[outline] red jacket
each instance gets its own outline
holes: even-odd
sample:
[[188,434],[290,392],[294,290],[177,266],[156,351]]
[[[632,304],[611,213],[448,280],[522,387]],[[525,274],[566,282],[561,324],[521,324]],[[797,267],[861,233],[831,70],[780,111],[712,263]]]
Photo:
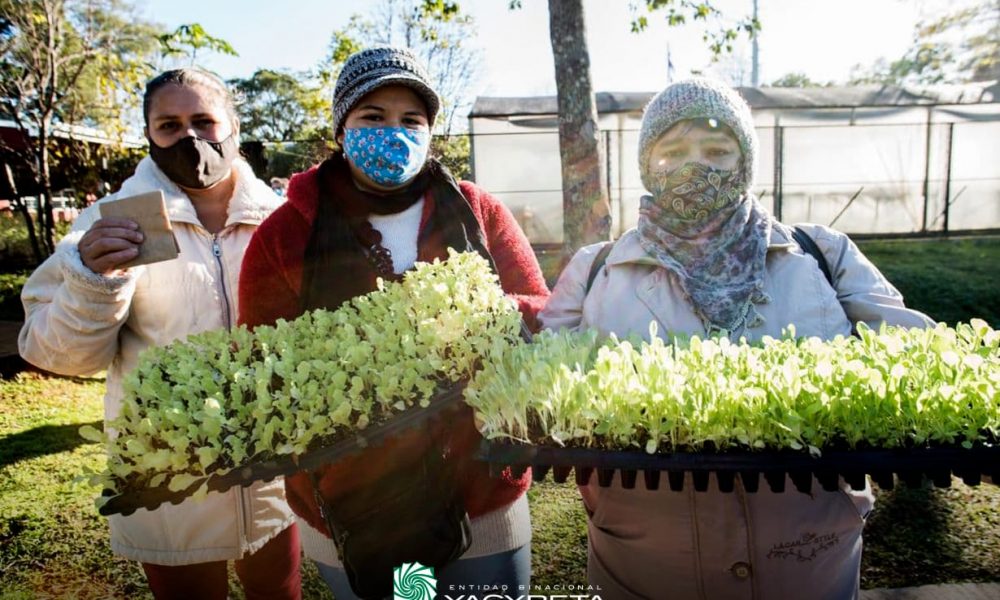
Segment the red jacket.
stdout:
[[[316,167],[292,177],[288,189],[288,200],[258,227],[246,251],[241,272],[239,292],[240,322],[251,327],[273,323],[280,318],[292,320],[301,314],[300,289],[305,249],[310,237],[319,196]],[[509,210],[485,191],[471,183],[462,181],[460,187],[483,231],[487,247],[496,264],[502,288],[516,301],[529,327],[538,330],[537,315],[550,295],[540,269],[528,242]],[[368,485],[380,475],[372,465],[382,464],[387,453],[400,451],[401,447],[417,451],[425,440],[411,435],[404,435],[382,447],[374,448],[326,468],[319,481],[320,492],[328,499]],[[530,471],[517,479],[512,479],[508,470],[501,479],[490,478],[485,462],[466,460],[461,478],[467,511],[473,517],[493,511],[516,500],[530,485]],[[288,501],[294,511],[319,531],[327,531],[313,496],[312,485],[304,472],[285,479]],[[480,438],[468,413],[453,431],[453,449],[469,457],[477,450]],[[443,249],[434,247],[421,235],[418,242],[418,261],[440,256]],[[427,194],[421,228],[435,209],[433,198]]]

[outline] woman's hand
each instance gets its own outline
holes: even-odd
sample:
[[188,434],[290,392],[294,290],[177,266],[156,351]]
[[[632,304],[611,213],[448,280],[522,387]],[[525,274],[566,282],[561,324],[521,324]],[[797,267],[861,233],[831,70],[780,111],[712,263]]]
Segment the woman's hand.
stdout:
[[145,238],[133,220],[118,218],[103,218],[95,222],[79,241],[78,246],[83,264],[95,273],[106,275],[117,269],[122,264],[138,256],[139,246]]

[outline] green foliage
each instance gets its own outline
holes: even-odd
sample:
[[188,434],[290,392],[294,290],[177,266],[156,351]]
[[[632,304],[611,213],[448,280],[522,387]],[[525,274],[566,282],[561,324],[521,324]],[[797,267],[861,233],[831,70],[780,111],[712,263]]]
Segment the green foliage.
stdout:
[[181,25],[171,33],[162,34],[157,38],[161,47],[161,55],[165,57],[176,56],[187,56],[190,60],[190,64],[194,65],[199,51],[205,50],[231,56],[240,56],[226,40],[208,34],[199,23]]
[[427,18],[440,18],[444,21],[460,15],[460,5],[456,2],[450,2],[446,0],[423,0],[420,10],[422,15]]
[[476,38],[477,29],[474,19],[461,11],[460,3],[438,0],[381,0],[366,15],[354,14],[344,28],[333,32],[329,54],[319,67],[319,76],[329,92],[326,97],[332,97],[332,90],[343,63],[352,53],[370,46],[383,44],[410,47],[426,64],[434,88],[442,99],[442,108],[435,124],[436,130],[447,135],[454,129],[456,116],[472,105],[471,90],[479,74],[480,54],[469,46],[468,40]]
[[470,138],[466,135],[453,135],[451,136],[433,136],[431,144],[431,154],[439,159],[449,170],[455,178],[459,180],[468,179],[471,175],[470,152]]
[[868,70],[856,66],[853,70],[848,84],[853,85],[893,85],[920,84],[925,85],[945,82],[948,77],[944,69],[955,60],[949,46],[942,44],[921,43],[916,45],[901,58],[891,62],[881,58]]
[[52,177],[52,153],[59,151],[53,133],[56,124],[121,124],[124,112],[138,103],[137,89],[150,71],[148,58],[153,44],[152,27],[131,15],[128,6],[120,0],[0,0],[0,13],[6,16],[5,32],[0,49],[0,114],[14,121],[24,138],[33,140],[27,152],[14,151],[19,161],[29,165],[41,191],[42,204],[40,218],[43,234],[40,239],[46,253],[54,250],[53,230],[55,223],[51,217]]
[[[106,459],[100,445],[81,439],[76,432],[81,425],[99,426],[103,416],[104,379],[50,377],[26,372],[11,381],[0,380],[0,550],[0,598],[98,600],[109,598],[152,599],[140,564],[114,555],[110,550],[107,520],[94,512],[90,488],[77,482],[83,471],[102,469]],[[330,600],[331,594],[310,561],[302,561],[303,598]],[[230,566],[230,596],[237,600],[245,597]]]
[[949,83],[958,83],[974,81],[992,81],[1000,78],[1000,3],[995,0],[980,0],[974,4],[949,8],[931,19],[917,24],[912,45],[901,58],[891,61],[881,58],[871,67],[855,65],[849,82],[853,85],[862,84],[895,85]]
[[241,134],[243,139],[259,141],[288,142],[297,140],[332,139],[333,135],[330,130],[329,101],[320,86],[311,86],[304,83],[306,76],[265,69],[259,69],[250,78],[230,80],[240,100]]
[[[16,274],[31,267],[36,266],[25,224],[20,214],[0,214],[0,261],[3,265],[3,271]],[[54,236],[57,241],[69,230],[72,224],[65,222],[60,222],[56,224]]]
[[981,0],[974,5],[955,9],[935,19],[917,25],[916,38],[925,45],[936,42],[941,46],[949,43],[942,40],[956,37],[962,41],[953,47],[951,53],[958,73],[958,81],[990,81],[1000,79],[1000,3],[996,0]]
[[79,208],[85,208],[84,200],[87,193],[93,193],[98,199],[104,196],[105,192],[119,189],[122,182],[133,174],[137,165],[147,153],[146,149],[113,144],[93,144],[76,141],[69,141],[58,146],[52,154],[54,176],[53,183],[57,189],[66,189],[76,198]]
[[[57,378],[24,373],[16,380],[0,382],[0,452],[13,440],[35,451],[20,451],[18,462],[0,466],[0,598],[63,598],[77,600],[97,600],[107,598],[152,598],[138,563],[114,556],[109,549],[107,521],[93,510],[91,489],[72,482],[84,469],[100,469],[104,461],[100,446],[59,434],[54,448],[52,432],[70,432],[82,425],[99,421],[103,413],[103,380]],[[861,576],[863,589],[950,582],[1000,581],[1000,487],[989,485],[968,488],[957,481],[950,489],[911,489],[900,486],[890,493],[876,489],[876,509],[866,524]],[[533,585],[581,585],[586,583],[586,517],[575,485],[546,483],[534,484],[528,493],[532,517]],[[332,598],[310,561],[302,561],[303,599]],[[242,590],[231,574],[230,598],[243,599]]]
[[224,474],[246,462],[303,453],[323,440],[382,421],[398,411],[427,406],[441,384],[468,378],[480,363],[517,338],[521,316],[505,296],[484,258],[474,253],[452,253],[446,262],[421,263],[399,283],[386,283],[377,291],[355,299],[333,312],[316,310],[291,321],[257,327],[252,333],[245,328],[207,332],[161,348],[150,348],[141,355],[138,367],[125,379],[121,414],[108,424],[119,434],[111,441],[93,427],[80,429],[82,436],[109,444],[108,470],[93,480],[108,489],[122,490],[165,485],[178,492],[213,474]]
[[266,146],[267,169],[269,177],[289,177],[296,173],[302,172],[326,159],[336,147],[335,143],[322,139],[317,140],[270,144]]
[[1000,333],[979,320],[952,329],[942,324],[932,330],[883,327],[878,333],[859,323],[858,336],[828,340],[794,337],[794,328],[781,340],[765,337],[759,344],[733,343],[726,338],[702,340],[696,337],[663,343],[651,325],[651,342],[599,339],[596,333],[542,333],[533,344],[512,347],[498,360],[485,365],[466,389],[466,400],[477,412],[484,436],[537,443],[659,452],[699,451],[709,446],[722,450],[793,449],[820,455],[822,448],[892,448],[947,444],[996,443],[1000,430]]
[[[760,22],[752,17],[746,16],[730,24],[723,24],[723,13],[710,3],[694,0],[645,0],[646,13],[665,12],[665,19],[670,27],[682,26],[689,22],[715,23],[716,29],[703,33],[703,38],[715,58],[733,51],[733,45],[741,34],[746,34],[748,38],[754,37],[761,27]],[[643,31],[648,27],[649,19],[646,14],[640,14],[637,4],[632,4],[633,19],[631,23],[631,32],[638,33]]]
[[23,308],[20,299],[21,291],[29,273],[25,272],[16,272],[14,273],[0,273],[0,320],[13,321],[22,321],[24,317]]
[[802,72],[792,72],[784,75],[770,84],[773,87],[801,88],[818,87],[825,85],[814,81]]
[[105,125],[120,118],[122,105],[128,107],[139,87],[150,73],[149,60],[155,44],[155,28],[132,15],[129,6],[118,0],[83,1],[79,0],[56,1],[38,0],[20,1],[0,0],[0,12],[8,16],[9,36],[1,47],[4,76],[0,81],[0,94],[5,112],[11,119],[17,115],[36,126],[48,118],[63,122]]

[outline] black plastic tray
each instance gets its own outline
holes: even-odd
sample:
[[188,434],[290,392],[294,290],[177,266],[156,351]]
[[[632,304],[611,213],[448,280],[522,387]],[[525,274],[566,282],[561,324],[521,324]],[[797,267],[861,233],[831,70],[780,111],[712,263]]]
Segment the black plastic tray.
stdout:
[[247,486],[256,481],[271,481],[277,477],[289,475],[301,470],[313,470],[359,453],[368,448],[376,447],[405,431],[427,424],[436,419],[444,418],[452,409],[465,405],[462,401],[465,380],[443,389],[432,397],[430,405],[425,408],[410,408],[382,424],[365,429],[331,445],[310,450],[301,455],[280,456],[264,461],[252,462],[221,475],[210,475],[195,482],[185,490],[172,493],[166,485],[121,493],[116,495],[106,489],[104,496],[112,496],[98,511],[105,516],[115,514],[129,515],[141,508],[152,510],[165,503],[176,504],[195,493],[201,485],[207,482],[207,490],[221,492],[236,486]]
[[709,473],[715,472],[720,492],[732,492],[738,475],[746,492],[757,492],[762,475],[773,493],[784,492],[787,473],[798,491],[810,494],[814,475],[824,490],[831,491],[838,489],[840,477],[854,489],[863,489],[868,474],[881,489],[893,489],[894,475],[911,487],[920,485],[925,477],[939,487],[950,487],[952,473],[970,486],[979,485],[984,475],[1000,486],[1000,446],[918,448],[913,449],[825,451],[820,458],[797,452],[750,452],[649,454],[638,451],[620,451],[528,445],[502,441],[484,441],[479,453],[479,459],[488,462],[494,476],[509,466],[514,476],[520,476],[530,466],[535,481],[542,482],[551,471],[554,482],[564,483],[573,471],[577,485],[586,485],[595,473],[600,487],[610,486],[616,472],[620,473],[622,488],[634,489],[640,473],[646,489],[657,490],[661,483],[661,475],[665,470],[668,486],[675,491],[683,490],[685,472],[691,472],[695,491],[708,491]]

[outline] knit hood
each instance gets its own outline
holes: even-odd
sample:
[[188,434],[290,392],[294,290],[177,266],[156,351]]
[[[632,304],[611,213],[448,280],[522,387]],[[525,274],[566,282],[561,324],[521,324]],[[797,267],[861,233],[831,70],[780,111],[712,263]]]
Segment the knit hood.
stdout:
[[653,181],[649,172],[649,156],[657,140],[674,125],[680,121],[694,119],[715,119],[727,125],[735,135],[743,157],[745,190],[751,191],[755,180],[758,163],[758,143],[750,107],[737,91],[722,82],[706,78],[693,78],[672,84],[655,96],[644,109],[639,138],[639,166],[643,183],[647,190],[653,191]]

